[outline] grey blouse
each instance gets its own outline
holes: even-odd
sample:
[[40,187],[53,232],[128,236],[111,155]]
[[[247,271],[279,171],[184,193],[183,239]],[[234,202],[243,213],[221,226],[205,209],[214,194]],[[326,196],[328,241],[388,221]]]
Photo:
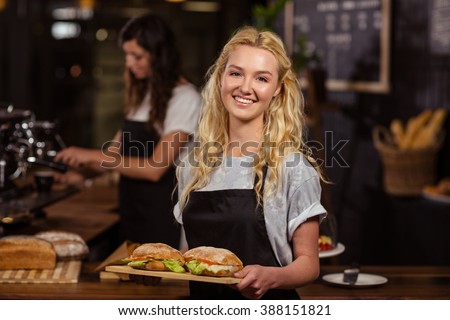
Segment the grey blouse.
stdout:
[[[283,171],[280,186],[276,193],[271,193],[268,199],[264,199],[264,212],[269,239],[279,263],[283,266],[293,262],[292,249],[290,245],[294,232],[303,222],[314,216],[320,216],[321,220],[326,216],[326,212],[320,201],[321,189],[319,176],[310,163],[299,153],[290,153],[285,158],[283,164]],[[232,189],[252,189],[254,182],[254,173],[252,169],[252,156],[245,157],[227,157],[223,164],[212,172],[210,182],[206,187],[197,191],[210,191]],[[180,163],[182,167],[178,184],[179,195],[190,179],[192,164],[187,160]],[[177,202],[174,211],[174,215],[178,222],[182,224],[182,216]]]

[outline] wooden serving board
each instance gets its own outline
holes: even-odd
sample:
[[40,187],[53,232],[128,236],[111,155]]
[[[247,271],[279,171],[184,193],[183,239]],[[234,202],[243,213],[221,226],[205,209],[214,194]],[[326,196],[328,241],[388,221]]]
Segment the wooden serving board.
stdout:
[[0,283],[77,283],[79,274],[81,269],[81,261],[74,260],[72,261],[62,261],[58,262],[55,269],[34,269],[0,270]]
[[154,271],[135,269],[131,267],[127,266],[106,266],[105,271],[114,273],[119,274],[119,276],[123,275],[127,276],[131,274],[136,275],[151,276],[171,279],[191,281],[196,281],[213,283],[226,284],[235,284],[240,282],[240,279],[232,277],[220,277],[204,276],[194,275],[187,272],[185,273],[179,273],[168,271]]

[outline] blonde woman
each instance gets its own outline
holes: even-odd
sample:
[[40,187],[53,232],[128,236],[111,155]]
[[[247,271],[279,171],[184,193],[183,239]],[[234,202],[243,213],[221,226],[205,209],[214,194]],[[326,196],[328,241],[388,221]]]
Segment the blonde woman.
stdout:
[[179,201],[174,210],[175,218],[183,224],[189,248],[206,245],[227,248],[239,256],[246,267],[233,275],[241,280],[238,285],[228,286],[197,282],[190,282],[191,297],[197,299],[299,299],[295,288],[308,284],[319,276],[318,239],[319,223],[326,213],[320,202],[320,172],[315,169],[315,161],[310,157],[304,142],[304,103],[300,88],[281,40],[276,34],[267,31],[261,32],[251,27],[245,27],[235,32],[208,73],[208,78],[202,93],[204,103],[197,136],[197,144],[189,156],[180,165],[177,172],[179,187]]

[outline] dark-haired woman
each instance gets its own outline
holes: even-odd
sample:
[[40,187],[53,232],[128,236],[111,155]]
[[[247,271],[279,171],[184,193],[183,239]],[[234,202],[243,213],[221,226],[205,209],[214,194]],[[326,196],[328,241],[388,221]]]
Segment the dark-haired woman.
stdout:
[[[174,35],[165,22],[158,15],[148,14],[131,20],[121,29],[119,42],[125,54],[125,87],[126,91],[125,104],[125,118],[121,129],[103,150],[96,150],[73,147],[62,150],[56,157],[55,161],[62,161],[74,168],[88,168],[96,171],[115,170],[119,172],[121,177],[119,185],[119,209],[121,217],[120,226],[121,238],[137,242],[162,242],[175,247],[179,246],[180,230],[173,218],[172,212],[173,204],[172,194],[175,186],[174,163],[188,140],[189,135],[195,131],[200,111],[201,98],[195,87],[181,75],[179,54],[175,46]],[[60,177],[60,181],[73,184],[84,178],[79,170]]]

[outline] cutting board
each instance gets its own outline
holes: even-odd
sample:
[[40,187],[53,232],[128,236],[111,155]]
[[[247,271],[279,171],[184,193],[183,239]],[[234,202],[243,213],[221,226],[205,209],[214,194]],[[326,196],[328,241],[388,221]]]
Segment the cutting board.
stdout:
[[188,273],[179,273],[168,271],[154,271],[135,269],[131,267],[127,266],[106,266],[104,271],[115,273],[122,277],[127,276],[131,274],[136,275],[151,276],[172,279],[191,281],[196,281],[213,283],[226,284],[235,284],[240,282],[240,279],[232,277],[219,277],[203,276],[195,275]]
[[71,261],[62,261],[58,262],[55,269],[33,269],[29,270],[25,269],[9,270],[0,270],[0,283],[77,283],[81,268],[81,261],[73,260]]

